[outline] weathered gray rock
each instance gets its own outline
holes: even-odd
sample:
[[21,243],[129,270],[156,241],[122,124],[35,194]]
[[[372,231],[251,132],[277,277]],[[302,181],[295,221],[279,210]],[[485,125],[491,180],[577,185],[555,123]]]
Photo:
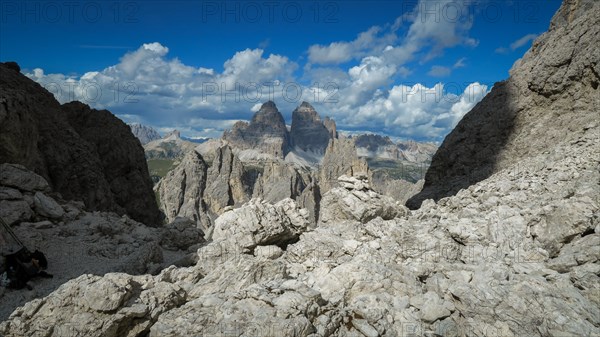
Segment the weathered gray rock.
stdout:
[[271,162],[266,162],[263,167],[263,171],[261,175],[257,180],[253,193],[253,197],[262,199],[270,203],[274,203],[287,198],[296,199],[311,182],[312,177],[305,171],[300,170],[292,165],[281,161],[273,161]]
[[253,116],[251,122],[239,122],[234,125],[230,131],[226,131],[223,135],[223,139],[230,143],[232,147],[243,149],[257,149],[261,152],[269,154],[276,158],[284,158],[289,150],[289,136],[284,119],[273,101],[268,101],[262,105],[258,112]]
[[318,174],[319,186],[322,194],[337,186],[338,178],[343,175],[353,176],[356,175],[370,175],[367,162],[363,159],[358,158],[352,139],[339,138],[341,139],[331,139],[327,148]]
[[55,200],[48,196],[47,196],[41,192],[35,192],[34,198],[35,212],[41,216],[53,219],[59,219],[65,214],[64,210]]
[[146,157],[152,159],[181,159],[188,153],[194,150],[197,144],[183,139],[181,137],[180,131],[174,130],[168,134],[161,138],[155,139],[143,145]]
[[403,204],[409,199],[421,191],[425,180],[420,180],[415,183],[400,179],[381,178],[374,172],[372,181],[373,189],[377,192],[384,195],[389,196],[399,202]]
[[212,213],[217,215],[221,214],[224,208],[228,206],[239,206],[250,199],[252,186],[248,186],[242,181],[243,173],[243,165],[234,154],[228,145],[218,149],[212,165],[208,170],[206,188],[204,194],[204,199],[208,208]]
[[410,208],[417,208],[424,199],[438,199],[455,193],[505,168],[528,160],[532,156],[547,150],[548,146],[560,142],[576,142],[585,133],[587,128],[598,124],[596,113],[600,110],[599,100],[586,98],[598,95],[600,55],[595,52],[599,31],[597,18],[588,19],[587,13],[596,13],[596,4],[592,1],[566,1],[552,20],[549,31],[540,36],[525,55],[513,65],[508,80],[495,84],[491,92],[466,115],[446,138],[434,156],[426,176],[423,191],[407,202]]
[[17,189],[12,188],[3,186],[0,186],[0,200],[14,200],[23,199],[23,194]]
[[292,121],[290,135],[291,144],[293,147],[297,147],[305,151],[324,154],[332,134],[336,131],[329,121],[328,123],[331,130],[327,128],[314,108],[307,102],[303,102],[292,112]]
[[137,123],[129,124],[132,134],[139,140],[142,145],[144,145],[152,141],[157,140],[162,138],[160,134],[156,130],[151,127]]
[[171,223],[166,225],[162,241],[159,243],[165,248],[173,250],[184,250],[191,246],[204,242],[204,232],[196,227],[196,223],[187,219],[179,218]]
[[283,254],[283,250],[278,246],[274,245],[269,245],[267,246],[257,246],[254,250],[254,256],[259,257],[257,258],[271,259],[275,259],[279,257]]
[[185,217],[195,222],[199,228],[205,230],[210,226],[210,222],[206,213],[207,209],[203,199],[207,181],[207,172],[208,166],[204,161],[201,155],[193,151],[189,151],[176,168],[168,173],[160,182],[157,188],[161,206],[169,222],[173,222],[178,217]]
[[32,210],[27,202],[23,200],[0,200],[0,217],[10,225],[15,224],[21,221],[26,221],[32,218],[34,214]]
[[377,217],[387,220],[400,216],[406,216],[409,212],[407,208],[390,197],[380,195],[371,189],[366,176],[350,177],[343,175],[338,180],[341,187],[335,188],[326,193],[323,197],[320,204],[320,214],[319,223],[327,223],[348,220],[359,221],[365,223]]
[[250,202],[240,208],[225,213],[215,220],[215,228],[212,237],[214,241],[223,241],[232,242],[235,247],[251,251],[258,246],[278,245],[283,246],[296,240],[300,234],[308,229],[309,225],[307,210],[299,209],[293,199],[285,199],[273,205],[266,203],[259,199],[252,199]]
[[47,191],[49,188],[48,182],[42,177],[28,170],[24,167],[20,165],[4,163],[5,164],[0,164],[0,185],[4,185],[6,187],[11,187],[16,188],[22,191],[32,192],[33,191]]
[[[104,276],[83,276],[64,285],[48,296],[34,300],[15,310],[11,317],[0,325],[0,334],[7,337],[33,335],[50,327],[59,335],[112,336],[169,336],[202,335],[339,337],[358,336],[478,336],[595,336],[600,326],[598,286],[600,263],[599,203],[600,191],[599,149],[597,142],[600,126],[596,123],[582,132],[576,140],[548,142],[545,150],[531,156],[526,161],[511,165],[447,198],[426,201],[417,211],[387,220],[377,217],[365,222],[354,217],[321,223],[310,231],[304,214],[290,200],[274,205],[254,201],[238,209],[226,211],[217,221],[213,241],[199,248],[197,265],[183,268],[169,267],[156,276],[112,274]],[[592,1],[565,1],[553,24],[570,23],[596,30],[600,3]],[[364,194],[371,198],[368,182],[363,178],[343,177],[342,185],[325,194],[346,197]],[[321,213],[352,215],[342,202],[321,203]],[[91,228],[105,236],[118,236],[106,222]],[[86,291],[101,304],[93,307],[81,300]],[[137,233],[138,226],[132,237],[149,237],[154,233]],[[115,296],[110,296],[94,289],[109,289]],[[102,253],[113,254],[118,250],[113,248]],[[69,227],[82,228],[81,223]]]
[[[151,225],[161,223],[160,214],[152,190],[152,185],[140,142],[132,135],[128,126],[109,112],[95,110],[82,103],[72,102],[61,106],[51,93],[37,83],[4,64],[0,64],[0,164],[9,163],[22,165],[44,178],[65,200],[82,200],[90,210],[104,210],[125,214]],[[30,178],[35,180],[13,182],[11,186],[18,184],[28,190],[46,188],[40,178]],[[1,182],[4,186],[9,186],[9,182]],[[6,173],[0,173],[5,181]]]
[[336,124],[334,120],[328,117],[325,117],[325,119],[323,121],[324,126],[326,127],[329,133],[331,139],[336,138],[338,138],[338,136]]

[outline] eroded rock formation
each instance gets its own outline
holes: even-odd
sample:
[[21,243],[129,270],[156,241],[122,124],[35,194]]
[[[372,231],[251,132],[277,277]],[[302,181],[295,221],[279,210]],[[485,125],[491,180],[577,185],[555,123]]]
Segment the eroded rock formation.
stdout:
[[289,136],[284,119],[273,101],[268,101],[262,105],[258,112],[255,114],[250,122],[237,122],[230,131],[226,131],[223,135],[223,139],[227,141],[234,147],[241,149],[257,149],[261,152],[269,154],[276,158],[284,158],[289,150]]
[[309,151],[321,154],[324,153],[330,138],[332,137],[335,132],[335,124],[330,121],[328,122],[329,128],[323,122],[314,108],[308,102],[302,102],[302,104],[295,109],[292,114],[292,121],[290,135],[292,147],[297,147],[305,151]]
[[319,169],[318,175],[319,185],[322,193],[329,191],[332,187],[338,186],[338,178],[343,175],[353,176],[356,175],[365,175],[370,176],[370,174],[367,162],[363,159],[358,158],[354,143],[351,139],[343,138],[338,139],[331,139],[325,153],[323,160]]
[[451,195],[512,165],[523,162],[557,144],[564,142],[575,142],[588,130],[598,124],[599,101],[591,97],[598,97],[598,86],[600,82],[600,55],[596,51],[600,28],[597,14],[597,4],[593,1],[567,1],[553,18],[549,30],[538,38],[527,53],[512,66],[509,79],[495,84],[491,92],[466,115],[446,138],[434,156],[426,176],[423,190],[408,202],[409,207],[418,207],[422,201],[429,198],[436,199]]
[[132,217],[149,225],[158,225],[161,221],[160,215],[152,190],[152,185],[140,143],[131,133],[129,127],[106,110],[98,111],[78,102],[72,102],[61,106],[48,91],[32,80],[21,74],[13,68],[0,63],[0,163],[20,164],[45,178],[50,184],[53,190],[61,194],[64,198],[84,201],[87,208],[91,210],[108,210],[123,214],[127,213]]

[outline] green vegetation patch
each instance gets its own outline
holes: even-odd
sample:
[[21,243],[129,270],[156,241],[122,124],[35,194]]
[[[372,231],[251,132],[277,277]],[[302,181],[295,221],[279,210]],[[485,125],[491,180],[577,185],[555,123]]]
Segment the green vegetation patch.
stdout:
[[390,159],[366,158],[369,166],[376,176],[384,177],[394,179],[403,179],[408,181],[414,183],[421,179],[423,179],[430,163],[415,163]]
[[179,160],[169,159],[147,159],[147,162],[150,175],[154,181],[156,176],[157,177],[156,181],[166,176],[168,172],[176,168],[179,163]]

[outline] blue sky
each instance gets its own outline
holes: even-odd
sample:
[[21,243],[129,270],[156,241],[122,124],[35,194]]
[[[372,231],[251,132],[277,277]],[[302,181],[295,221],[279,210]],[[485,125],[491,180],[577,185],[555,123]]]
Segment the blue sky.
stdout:
[[142,122],[164,131],[178,127],[188,137],[215,137],[238,120],[249,119],[261,102],[273,98],[289,123],[292,109],[306,99],[323,115],[333,116],[341,130],[381,132],[394,137],[440,141],[454,126],[491,88],[494,82],[505,79],[511,66],[528,48],[535,37],[547,30],[551,18],[561,3],[557,0],[509,1],[422,0],[418,1],[134,1],[9,1],[0,4],[0,61],[16,60],[27,75],[46,86],[62,102],[79,99],[97,108],[107,108],[128,122]]

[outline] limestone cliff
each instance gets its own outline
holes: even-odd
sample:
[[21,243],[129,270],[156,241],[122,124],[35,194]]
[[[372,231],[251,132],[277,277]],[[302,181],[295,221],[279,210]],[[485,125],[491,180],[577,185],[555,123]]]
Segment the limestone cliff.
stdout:
[[84,201],[88,210],[99,210],[114,211],[120,214],[128,214],[135,219],[150,225],[156,225],[161,222],[160,215],[152,190],[152,185],[140,143],[133,135],[128,126],[106,110],[98,111],[76,101],[60,106],[51,93],[32,80],[19,73],[15,67],[0,64],[0,163],[11,163],[23,165],[44,177],[55,191],[61,193],[64,198]]
[[600,18],[597,1],[566,1],[553,18],[549,30],[536,39],[529,51],[512,66],[509,79],[495,84],[491,92],[466,115],[446,138],[434,156],[426,176],[423,190],[406,204],[413,208],[418,207],[423,200],[430,198],[436,200],[453,194],[511,165],[526,162],[530,158],[559,144],[576,141],[588,129],[597,125],[600,106],[598,86],[600,82],[600,55],[597,51],[600,29]]
[[274,102],[268,101],[262,105],[258,112],[255,114],[250,122],[239,122],[234,125],[231,130],[227,131],[223,134],[223,139],[230,143],[234,147],[242,149],[255,149],[261,152],[269,154],[276,158],[283,158],[289,150],[289,135],[283,117],[277,108]]

